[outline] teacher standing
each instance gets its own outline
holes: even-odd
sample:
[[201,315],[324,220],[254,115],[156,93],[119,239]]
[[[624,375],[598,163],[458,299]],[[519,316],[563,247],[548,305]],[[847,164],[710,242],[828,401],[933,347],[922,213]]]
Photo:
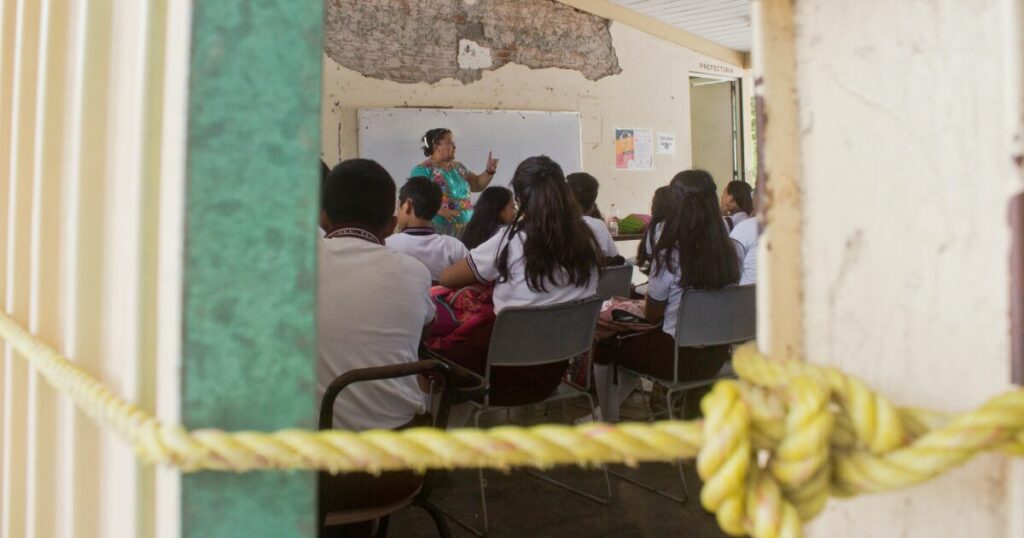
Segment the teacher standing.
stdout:
[[481,192],[493,179],[498,162],[489,152],[485,171],[479,175],[471,172],[460,162],[455,160],[456,146],[450,130],[445,128],[436,128],[428,131],[421,140],[422,150],[428,159],[412,169],[410,176],[415,177],[425,177],[440,185],[443,194],[441,209],[433,220],[434,228],[438,233],[458,236],[474,214],[469,192]]

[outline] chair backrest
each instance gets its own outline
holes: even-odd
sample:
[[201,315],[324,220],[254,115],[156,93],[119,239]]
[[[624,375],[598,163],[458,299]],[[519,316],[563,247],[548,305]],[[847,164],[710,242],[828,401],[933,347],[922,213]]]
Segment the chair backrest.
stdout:
[[620,265],[610,266],[603,267],[597,288],[596,295],[602,299],[606,300],[614,296],[629,297],[632,278],[633,266],[629,264],[624,264]]
[[493,366],[528,366],[553,363],[583,354],[590,349],[602,300],[595,296],[570,302],[538,307],[512,307],[504,309],[498,314],[491,336],[488,355],[488,369]]
[[703,347],[707,346],[738,343],[754,339],[756,335],[756,294],[754,285],[727,287],[719,290],[685,290],[681,298],[678,313],[675,342],[678,347]]

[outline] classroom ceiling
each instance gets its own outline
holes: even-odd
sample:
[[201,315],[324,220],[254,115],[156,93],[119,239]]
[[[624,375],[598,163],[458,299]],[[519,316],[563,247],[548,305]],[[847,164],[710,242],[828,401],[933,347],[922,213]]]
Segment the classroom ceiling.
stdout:
[[738,51],[749,52],[751,48],[752,37],[750,7],[750,0],[611,0],[617,4]]

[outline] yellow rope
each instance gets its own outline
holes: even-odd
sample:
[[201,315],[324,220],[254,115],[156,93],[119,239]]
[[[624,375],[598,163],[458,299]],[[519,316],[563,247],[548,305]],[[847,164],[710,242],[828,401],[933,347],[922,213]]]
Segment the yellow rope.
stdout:
[[162,424],[155,417],[116,396],[92,376],[36,338],[6,314],[0,312],[0,337],[97,423],[112,429],[132,446],[139,458],[148,463],[174,465],[186,472],[205,470],[242,472],[260,469],[314,469],[337,472],[443,468],[587,466],[697,458],[697,470],[704,482],[700,500],[715,513],[721,527],[730,534],[765,538],[802,536],[802,523],[819,513],[830,495],[843,496],[900,488],[926,481],[984,451],[998,450],[1011,455],[1024,455],[1024,390],[1008,391],[974,411],[955,416],[909,408],[898,408],[859,381],[836,370],[805,363],[768,361],[751,346],[739,347],[732,362],[741,380],[718,382],[701,403],[705,420],[572,426],[556,425],[442,431],[429,428],[367,432],[284,430],[270,433],[209,430],[186,431],[182,426]]

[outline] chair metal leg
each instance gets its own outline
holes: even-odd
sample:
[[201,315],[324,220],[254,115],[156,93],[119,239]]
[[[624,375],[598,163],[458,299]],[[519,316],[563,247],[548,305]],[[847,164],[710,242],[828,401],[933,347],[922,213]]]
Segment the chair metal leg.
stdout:
[[[612,496],[612,490],[607,466],[601,466],[604,474],[606,489],[605,496],[603,497],[587,492],[551,477],[542,472],[531,469],[528,473],[551,484],[571,492],[598,503],[606,505],[610,504]],[[593,399],[589,393],[582,393],[580,397],[586,397],[591,409],[592,416],[596,416],[596,406]]]
[[449,527],[442,511],[430,501],[423,500],[416,503],[416,505],[426,511],[433,521],[441,538],[450,538],[451,535]]
[[382,516],[378,521],[376,536],[379,538],[386,538],[387,536],[389,524],[389,516]]
[[[477,536],[482,537],[486,535],[489,529],[485,490],[486,486],[486,482],[483,472],[483,467],[478,470],[481,510],[482,527],[478,528],[473,526],[468,522],[457,517],[447,510],[440,508],[440,511],[447,517],[460,526]],[[480,426],[480,417],[486,411],[483,409],[477,409],[474,413],[473,418],[475,426],[478,430]]]
[[[626,482],[665,498],[681,504],[687,504],[689,497],[688,486],[685,477],[683,465],[683,460],[677,460],[677,467],[683,490],[683,497],[676,496],[626,475],[615,471],[609,471],[610,474]],[[674,421],[675,417],[673,401],[674,391],[670,389],[666,393],[666,403],[669,419]],[[684,410],[688,391],[682,391]]]

